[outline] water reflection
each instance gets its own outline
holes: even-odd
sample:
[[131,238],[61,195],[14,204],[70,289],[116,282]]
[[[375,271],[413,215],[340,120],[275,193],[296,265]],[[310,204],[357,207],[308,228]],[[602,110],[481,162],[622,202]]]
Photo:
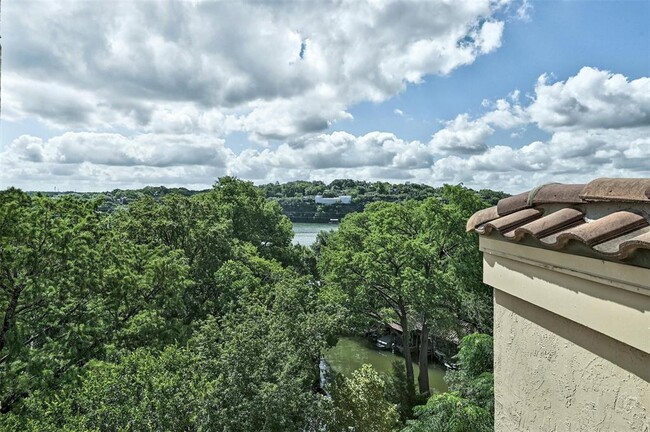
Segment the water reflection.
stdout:
[[294,234],[293,243],[308,246],[312,245],[315,241],[318,233],[322,231],[338,230],[338,224],[310,223],[297,223],[293,222],[293,228]]
[[[385,377],[391,375],[393,369],[392,365],[395,360],[399,361],[403,363],[403,357],[388,351],[378,350],[368,339],[357,337],[347,337],[340,339],[337,345],[324,353],[324,359],[332,370],[347,376],[367,362],[371,364],[375,370]],[[429,364],[429,379],[431,388],[443,392],[447,390],[447,386],[443,379],[445,372],[444,368],[437,364]],[[416,380],[419,373],[419,367],[414,362],[414,371]]]

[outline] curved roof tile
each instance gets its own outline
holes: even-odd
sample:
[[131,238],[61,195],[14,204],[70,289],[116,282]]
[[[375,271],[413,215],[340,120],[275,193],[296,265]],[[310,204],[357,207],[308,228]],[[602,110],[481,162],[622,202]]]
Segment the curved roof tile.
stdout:
[[[593,254],[616,260],[628,259],[640,251],[650,251],[650,179],[598,179],[586,184],[546,184],[527,192],[500,200],[497,206],[482,210],[474,214],[467,222],[467,230],[476,232],[482,235],[491,235],[495,233],[507,241],[519,242],[527,238],[526,244],[546,248],[584,254],[584,247]],[[572,241],[582,244],[582,249],[569,247]],[[650,267],[649,260],[645,257],[639,265]]]
[[489,233],[493,229],[497,230],[501,233],[505,233],[512,228],[519,226],[540,217],[543,213],[543,210],[533,209],[525,209],[514,213],[510,214],[491,221],[477,228],[477,231],[481,229],[485,230],[485,233]]
[[593,181],[586,185],[579,197],[586,201],[614,201],[637,202],[650,202],[650,178],[624,179],[619,179],[601,178]]
[[549,215],[533,221],[521,226],[510,232],[504,235],[506,238],[519,240],[527,234],[535,238],[545,237],[551,234],[562,230],[584,221],[583,219],[584,215],[582,211],[571,208],[565,208]]

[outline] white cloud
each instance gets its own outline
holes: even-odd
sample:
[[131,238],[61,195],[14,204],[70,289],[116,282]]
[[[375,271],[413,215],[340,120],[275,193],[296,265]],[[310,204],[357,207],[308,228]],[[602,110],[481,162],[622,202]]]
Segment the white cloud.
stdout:
[[144,134],[129,138],[119,134],[82,132],[78,133],[68,132],[43,142],[39,137],[22,136],[14,141],[5,153],[6,157],[21,161],[66,164],[80,164],[85,162],[98,165],[117,166],[128,166],[139,165],[157,167],[196,165],[225,166],[232,153],[224,147],[224,140],[207,136]]
[[[5,76],[4,88],[9,90],[3,109],[12,118],[34,117],[62,129],[82,126],[89,130],[108,131],[125,128],[135,131],[159,131],[191,133],[246,131],[256,140],[293,138],[324,130],[332,122],[349,117],[348,106],[364,101],[384,101],[404,89],[407,83],[418,83],[428,74],[446,74],[501,46],[503,24],[494,14],[508,5],[509,1],[480,0],[452,3],[443,0],[409,3],[395,0],[384,2],[220,2],[204,1],[182,2],[38,2],[38,8],[29,2],[9,2],[4,9],[4,45],[21,48],[5,51],[3,67],[13,72]],[[211,122],[198,121],[204,111],[212,112]]]
[[488,187],[507,190],[514,192],[529,189],[536,185],[551,182],[565,182],[570,183],[585,182],[597,177],[646,177],[650,175],[650,166],[646,163],[650,155],[650,128],[645,127],[625,130],[573,131],[555,133],[548,142],[537,141],[518,149],[505,146],[494,146],[483,154],[471,156],[465,159],[453,156],[437,160],[433,168],[434,180],[441,182],[462,182],[473,187]]
[[[550,84],[546,74],[539,78],[528,106],[519,105],[519,91],[514,92],[508,97],[513,103],[502,99],[493,104],[485,101],[482,106],[492,109],[472,121],[467,114],[460,115],[435,135],[453,136],[453,132],[459,129],[468,136],[481,138],[465,140],[476,145],[467,147],[481,150],[480,143],[490,134],[478,133],[486,125],[506,130],[534,125],[551,133],[550,139],[531,143],[520,148],[498,145],[464,158],[460,157],[463,151],[449,151],[450,155],[437,160],[433,167],[434,180],[438,181],[461,182],[477,187],[488,187],[513,191],[525,189],[546,182],[583,182],[601,176],[650,177],[650,166],[647,162],[650,157],[650,79],[645,77],[630,81],[622,75],[584,66],[575,76]],[[521,135],[521,129],[511,133],[516,136]]]
[[68,132],[47,140],[25,135],[14,140],[0,156],[0,164],[3,168],[2,186],[12,185],[32,190],[52,189],[56,185],[59,189],[82,190],[106,190],[119,187],[143,186],[149,184],[167,184],[206,187],[213,183],[216,178],[227,173],[228,165],[235,155],[225,147],[223,140],[208,136],[153,134],[145,134],[128,137],[118,134],[85,132],[79,133]]
[[468,114],[462,114],[457,116],[454,120],[447,122],[445,127],[433,135],[430,144],[435,153],[446,154],[471,154],[482,153],[488,149],[484,141],[495,131],[483,120],[471,121]]
[[504,26],[503,22],[498,21],[492,22],[490,21],[483,24],[478,33],[477,37],[480,42],[480,49],[482,53],[488,53],[493,51],[501,46],[501,43]]
[[[413,181],[433,184],[462,182],[469,186],[518,191],[549,181],[579,182],[600,176],[650,176],[650,77],[630,80],[622,75],[587,67],[561,82],[542,74],[528,98],[516,90],[495,101],[483,101],[481,116],[459,113],[425,142],[404,140],[391,133],[376,131],[357,136],[346,132],[321,133],[334,122],[351,118],[348,107],[364,101],[382,102],[431,74],[444,75],[501,46],[504,28],[495,11],[509,7],[508,2],[481,0],[451,3],[443,0],[407,4],[400,1],[324,3],[244,2],[41,2],[27,13],[23,2],[11,2],[5,9],[4,45],[21,47],[4,52],[3,120],[38,119],[56,132],[49,140],[24,134],[6,146],[0,157],[3,186],[14,185],[30,189],[48,189],[48,185],[77,190],[143,186],[147,184],[182,185],[199,188],[210,186],[219,175],[230,174],[260,182],[351,177],[372,180]],[[516,149],[497,140],[499,130],[520,140],[528,127],[543,129],[549,136]],[[232,132],[244,132],[266,147],[233,152],[226,146]],[[516,13],[526,20],[531,9],[525,1]],[[393,113],[410,120],[400,108]]]
[[519,20],[527,22],[530,21],[533,8],[532,4],[527,0],[523,0],[518,6],[516,10],[516,15]]
[[548,75],[542,75],[537,82],[534,101],[527,110],[531,116],[531,120],[545,130],[596,128],[618,128],[650,125],[650,78],[645,77],[630,81],[622,75],[584,66],[577,74],[563,82],[549,83]]

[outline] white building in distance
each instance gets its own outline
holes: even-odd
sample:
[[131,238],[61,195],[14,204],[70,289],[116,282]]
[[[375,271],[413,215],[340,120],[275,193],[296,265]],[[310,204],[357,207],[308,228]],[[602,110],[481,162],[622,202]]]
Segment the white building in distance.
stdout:
[[321,195],[316,195],[314,198],[316,204],[330,205],[339,203],[344,204],[351,204],[353,198],[349,195],[342,195],[338,197],[330,198],[326,198]]

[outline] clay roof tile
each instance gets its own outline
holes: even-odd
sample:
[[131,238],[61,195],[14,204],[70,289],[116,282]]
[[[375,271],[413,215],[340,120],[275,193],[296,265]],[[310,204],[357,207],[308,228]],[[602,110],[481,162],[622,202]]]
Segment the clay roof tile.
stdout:
[[538,209],[525,209],[518,212],[514,213],[508,215],[489,222],[477,228],[477,231],[481,233],[483,232],[488,233],[494,229],[498,230],[502,234],[507,232],[514,227],[520,226],[532,220],[539,218],[543,213],[543,211]]
[[605,178],[601,178],[592,181],[585,186],[580,196],[584,201],[616,201],[639,202],[650,202],[650,178],[625,179]]
[[[496,230],[505,240],[524,243],[532,246],[557,249],[567,252],[616,260],[630,259],[632,264],[650,268],[649,253],[644,255],[642,251],[650,251],[650,179],[619,179],[601,178],[584,185],[546,184],[527,192],[500,200],[496,206],[478,212],[467,221],[467,231],[473,230],[482,235],[489,235]],[[571,241],[580,243],[570,247]]]
[[608,240],[642,227],[648,226],[648,223],[644,217],[635,213],[624,211],[620,211],[608,215],[592,222],[582,224],[564,231],[557,237],[556,243],[562,245],[571,240],[577,240],[589,246],[593,246],[597,244]]
[[571,208],[565,208],[549,215],[533,221],[521,226],[510,232],[503,235],[508,238],[513,238],[520,239],[527,234],[537,238],[545,237],[551,234],[574,226],[583,221],[584,213],[579,210]]
[[469,218],[466,225],[466,229],[468,232],[473,230],[477,227],[485,223],[498,218],[497,207],[493,206],[479,211],[477,212]]
[[552,203],[575,204],[583,203],[584,201],[579,197],[585,186],[584,184],[549,184],[540,188],[534,196],[532,200],[535,205],[541,204]]
[[627,234],[617,237],[597,245],[594,249],[605,255],[625,258],[638,249],[650,249],[650,226],[648,226],[631,232]]
[[520,194],[504,198],[498,201],[497,206],[497,211],[500,216],[504,216],[530,207],[532,206],[528,203],[529,192],[525,192]]

